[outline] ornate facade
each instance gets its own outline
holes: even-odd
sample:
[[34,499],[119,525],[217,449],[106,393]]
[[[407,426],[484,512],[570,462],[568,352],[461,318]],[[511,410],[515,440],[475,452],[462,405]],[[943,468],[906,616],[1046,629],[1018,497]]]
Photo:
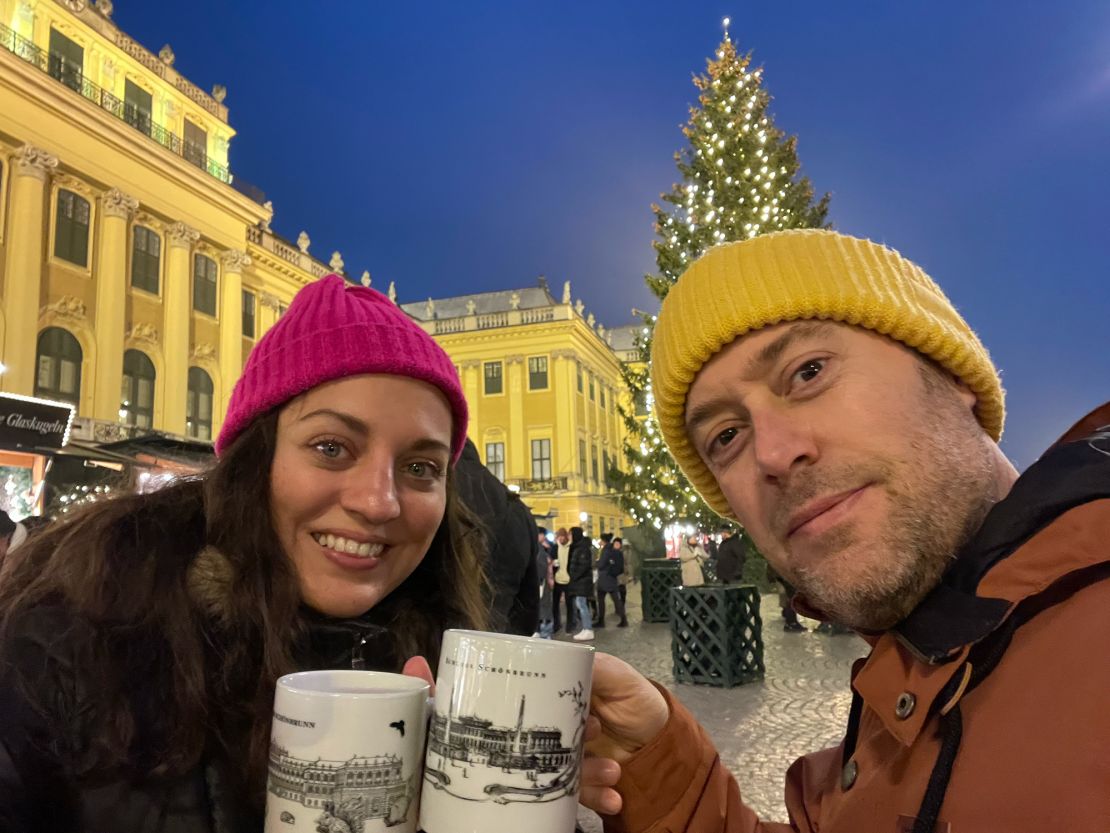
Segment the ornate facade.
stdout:
[[330,270],[308,252],[308,238],[300,249],[270,231],[273,208],[256,189],[237,181],[228,167],[228,148],[233,136],[221,84],[205,93],[174,69],[174,51],[166,46],[156,56],[115,27],[109,0],[0,0],[0,362],[0,391],[70,401],[78,408],[75,436],[89,440],[116,440],[131,427],[208,440],[218,432],[228,399],[252,344],[271,326],[300,287]]
[[400,304],[455,360],[471,412],[470,435],[486,465],[524,500],[549,530],[580,525],[592,536],[617,531],[626,524],[606,476],[611,466],[623,466],[622,442],[626,432],[617,407],[626,397],[618,355],[623,331],[608,331],[572,297],[570,282],[565,283],[557,301],[544,278],[536,286]]

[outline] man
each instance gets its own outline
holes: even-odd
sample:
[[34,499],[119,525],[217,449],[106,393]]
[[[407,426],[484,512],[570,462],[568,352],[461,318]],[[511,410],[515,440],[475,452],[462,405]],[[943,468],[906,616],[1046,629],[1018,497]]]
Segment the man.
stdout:
[[731,527],[722,526],[719,531],[722,539],[717,551],[716,574],[719,581],[723,584],[728,584],[742,580],[745,561],[745,554],[741,537],[735,533]]
[[485,535],[485,563],[492,590],[491,609],[491,627],[498,631],[529,636],[537,631],[539,604],[536,550],[536,525],[530,511],[517,494],[508,489],[482,464],[474,443],[468,439],[455,469],[457,489],[463,501],[481,521]]
[[593,549],[582,528],[576,526],[571,528],[571,535],[567,567],[569,578],[567,589],[568,595],[573,601],[580,630],[571,638],[577,641],[587,641],[594,638],[589,601],[594,595],[593,568]]
[[740,522],[773,567],[798,588],[797,605],[809,615],[849,625],[869,639],[872,653],[852,670],[853,707],[841,746],[804,756],[786,774],[787,825],[761,822],[746,804],[706,735],[683,706],[614,657],[596,660],[588,759],[583,771],[583,801],[613,818],[607,830],[727,833],[902,831],[925,833],[1080,831],[1110,830],[1110,666],[1104,649],[1110,623],[1110,403],[1094,413],[1020,477],[998,448],[1005,410],[998,374],[976,336],[925,272],[886,247],[826,231],[780,232],[712,249],[681,277],[662,304],[653,339],[652,387],[662,435],[685,474],[715,510]]
[[612,598],[615,611],[619,619],[617,627],[628,627],[624,603],[619,591],[619,577],[624,573],[623,540],[619,537],[613,537],[603,549],[598,561],[597,574],[597,598],[598,620],[595,627],[605,628],[606,604],[605,599],[607,595]]

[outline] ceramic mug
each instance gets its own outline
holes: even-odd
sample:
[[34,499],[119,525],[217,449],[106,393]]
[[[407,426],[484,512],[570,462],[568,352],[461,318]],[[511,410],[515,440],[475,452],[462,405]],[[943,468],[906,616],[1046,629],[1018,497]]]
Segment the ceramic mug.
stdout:
[[387,673],[351,670],[321,670],[281,676],[276,687],[270,751],[265,833],[317,833],[321,830],[357,833],[416,833],[422,762],[429,704],[429,684],[417,678]]
[[449,630],[444,635],[425,763],[419,825],[427,833],[488,833],[492,831],[526,831],[530,833],[571,833],[575,828],[582,757],[593,665],[593,647],[569,643],[471,631]]

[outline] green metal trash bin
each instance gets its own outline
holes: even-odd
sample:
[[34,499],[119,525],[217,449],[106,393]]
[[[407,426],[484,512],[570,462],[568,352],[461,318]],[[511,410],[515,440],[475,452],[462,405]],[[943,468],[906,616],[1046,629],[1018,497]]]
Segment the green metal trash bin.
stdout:
[[677,559],[645,559],[641,565],[642,618],[646,622],[668,622],[670,617],[669,591],[681,583],[681,575],[680,564]]
[[677,682],[729,687],[763,679],[765,673],[760,611],[760,595],[757,588],[751,585],[706,586],[696,587],[676,587],[671,589],[669,598],[672,641],[673,674]]

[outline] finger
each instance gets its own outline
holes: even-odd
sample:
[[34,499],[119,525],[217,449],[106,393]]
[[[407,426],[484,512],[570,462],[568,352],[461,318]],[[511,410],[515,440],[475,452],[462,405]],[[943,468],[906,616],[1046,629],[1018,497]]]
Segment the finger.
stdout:
[[585,737],[586,742],[593,740],[600,736],[602,732],[601,722],[595,715],[588,715]]
[[621,775],[621,767],[616,761],[608,758],[588,758],[583,759],[581,775],[581,781],[583,785],[612,787],[617,784]]
[[623,803],[620,794],[615,790],[609,787],[582,786],[579,798],[582,805],[602,815],[615,815],[619,813]]
[[422,679],[430,684],[432,688],[431,694],[434,694],[434,678],[427,660],[422,656],[416,656],[409,659],[405,664],[402,671],[404,675],[416,677]]

